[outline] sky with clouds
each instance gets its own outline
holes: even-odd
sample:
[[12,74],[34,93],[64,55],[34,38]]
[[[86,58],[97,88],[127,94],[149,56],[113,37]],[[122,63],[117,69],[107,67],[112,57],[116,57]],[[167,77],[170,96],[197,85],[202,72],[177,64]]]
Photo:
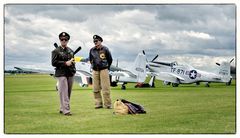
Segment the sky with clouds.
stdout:
[[16,66],[20,67],[24,67],[48,69],[54,69],[51,65],[51,52],[54,48],[53,43],[57,42],[59,44],[58,36],[60,32],[65,31],[69,33],[71,37],[69,45],[74,51],[78,46],[82,46],[82,50],[76,56],[87,57],[91,47],[93,47],[92,37],[95,33],[103,37],[103,45],[106,45],[110,50],[114,60],[113,65],[118,59],[120,67],[128,67],[140,51],[145,50],[148,60],[151,60],[154,56],[158,54],[158,61],[175,61],[188,63],[195,67],[203,68],[210,67],[215,67],[215,62],[220,62],[224,60],[229,60],[235,56],[236,51],[236,6],[232,4],[221,4],[217,5],[203,4],[190,4],[186,5],[182,4],[168,5],[164,4],[126,5],[104,5],[98,4],[86,5],[36,5],[17,5],[12,4],[4,6],[4,49],[5,61],[4,63],[5,69],[12,69]]

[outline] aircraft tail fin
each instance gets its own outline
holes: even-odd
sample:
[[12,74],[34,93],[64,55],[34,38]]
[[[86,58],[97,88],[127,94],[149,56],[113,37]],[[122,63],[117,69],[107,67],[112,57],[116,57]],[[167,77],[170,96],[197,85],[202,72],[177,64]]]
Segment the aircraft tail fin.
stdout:
[[144,82],[146,78],[146,57],[143,53],[139,53],[135,60],[134,64],[131,70],[137,77],[138,82]]
[[227,82],[231,79],[230,68],[230,62],[223,62],[219,65],[219,69],[218,74],[222,76],[223,81]]

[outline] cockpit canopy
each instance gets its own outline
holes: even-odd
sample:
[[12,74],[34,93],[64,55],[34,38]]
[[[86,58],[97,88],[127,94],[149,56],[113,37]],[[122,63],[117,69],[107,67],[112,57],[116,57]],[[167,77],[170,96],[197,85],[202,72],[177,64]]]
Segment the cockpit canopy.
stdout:
[[177,66],[179,64],[175,61],[173,62],[171,62],[170,64],[171,68],[173,66]]
[[170,65],[171,67],[175,66],[187,68],[194,68],[192,66],[184,62],[183,63],[179,63],[175,61],[173,62],[171,62]]

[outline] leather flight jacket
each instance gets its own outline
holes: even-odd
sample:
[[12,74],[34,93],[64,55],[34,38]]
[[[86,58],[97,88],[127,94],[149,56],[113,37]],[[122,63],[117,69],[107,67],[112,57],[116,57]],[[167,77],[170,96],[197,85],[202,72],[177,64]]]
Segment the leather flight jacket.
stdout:
[[109,69],[112,63],[112,57],[110,52],[107,47],[103,46],[102,46],[99,48],[94,47],[90,49],[89,57],[90,63],[91,61],[91,66],[93,70],[97,71],[105,69]]
[[74,54],[73,50],[68,47],[62,48],[64,47],[60,46],[59,47],[52,51],[52,66],[56,67],[55,70],[55,76],[58,77],[64,76],[68,77],[72,77],[76,72],[75,64],[70,65],[72,66],[67,66],[65,62],[71,59],[72,58],[74,58]]

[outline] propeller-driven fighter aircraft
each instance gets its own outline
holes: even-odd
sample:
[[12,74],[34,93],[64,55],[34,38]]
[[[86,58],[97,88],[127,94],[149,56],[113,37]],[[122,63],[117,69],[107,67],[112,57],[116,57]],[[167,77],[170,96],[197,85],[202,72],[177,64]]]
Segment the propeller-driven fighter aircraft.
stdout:
[[221,64],[217,63],[217,68],[216,72],[210,72],[197,69],[188,64],[180,64],[176,62],[167,63],[163,62],[158,62],[154,60],[158,57],[156,56],[153,60],[147,63],[147,68],[149,69],[150,73],[151,76],[156,77],[156,79],[164,81],[165,84],[170,85],[171,82],[173,87],[178,87],[179,84],[186,84],[195,83],[198,85],[202,82],[206,82],[206,86],[209,87],[209,83],[212,82],[217,82],[226,83],[226,85],[230,85],[231,83],[232,77],[230,74],[230,64],[233,60],[233,59],[229,62],[222,62]]

